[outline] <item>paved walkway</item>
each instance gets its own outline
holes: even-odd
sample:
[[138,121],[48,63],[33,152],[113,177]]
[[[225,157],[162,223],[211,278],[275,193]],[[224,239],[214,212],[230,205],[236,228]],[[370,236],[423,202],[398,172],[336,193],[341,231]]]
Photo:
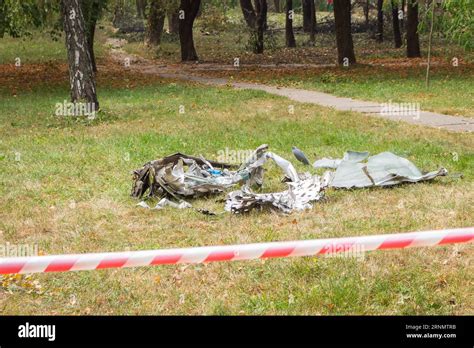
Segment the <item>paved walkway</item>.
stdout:
[[[381,104],[377,102],[362,101],[349,98],[339,97],[330,94],[314,91],[282,87],[278,87],[261,84],[229,81],[228,79],[199,76],[194,75],[183,69],[179,69],[168,67],[164,65],[157,65],[150,61],[141,58],[135,57],[135,62],[132,62],[130,68],[137,71],[147,74],[152,74],[166,78],[178,79],[219,86],[231,86],[238,89],[248,89],[261,90],[273,94],[286,97],[297,102],[310,103],[333,108],[337,110],[358,112],[372,116],[397,121],[401,121],[413,124],[433,127],[458,132],[474,132],[474,118],[470,118],[457,116],[450,116],[426,111],[422,111],[415,116],[402,116],[392,113],[381,113]],[[130,57],[118,46],[112,48],[113,57],[123,62],[124,57]]]
[[314,91],[282,87],[277,87],[260,84],[237,82],[230,82],[226,79],[205,77],[176,73],[158,73],[161,77],[179,79],[214,85],[225,85],[240,89],[248,89],[261,90],[269,93],[286,97],[299,102],[316,104],[332,108],[343,111],[354,111],[373,116],[396,121],[402,121],[414,124],[428,126],[461,132],[474,132],[474,118],[451,116],[426,111],[422,111],[415,116],[400,116],[395,113],[381,114],[381,103],[356,100],[350,98],[338,97],[330,94]]

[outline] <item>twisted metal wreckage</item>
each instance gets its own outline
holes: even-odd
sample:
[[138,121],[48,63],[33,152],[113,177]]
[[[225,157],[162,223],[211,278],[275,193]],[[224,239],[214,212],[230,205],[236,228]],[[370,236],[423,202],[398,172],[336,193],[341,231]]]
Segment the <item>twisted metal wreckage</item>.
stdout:
[[[329,187],[340,188],[358,188],[374,186],[389,186],[407,182],[415,182],[431,180],[438,176],[446,176],[448,171],[444,168],[423,174],[411,161],[388,152],[369,157],[369,152],[347,151],[342,159],[324,158],[315,162],[312,167],[331,169],[321,176],[307,172],[298,174],[291,162],[267,150],[269,146],[265,144],[258,147],[240,166],[208,160],[201,156],[197,157],[178,153],[146,163],[143,167],[133,171],[134,182],[131,197],[142,198],[156,197],[161,199],[153,209],[161,209],[167,206],[178,208],[189,208],[193,206],[184,199],[220,194],[237,185],[241,185],[241,189],[230,192],[226,197],[225,210],[236,214],[243,213],[256,209],[274,209],[286,213],[312,208],[312,203],[323,199],[325,189]],[[255,193],[251,188],[263,186],[264,165],[268,159],[273,160],[281,169],[285,175],[283,181],[289,186],[285,191],[273,193]],[[151,207],[143,200],[136,205],[146,208]],[[198,209],[201,213],[215,215],[208,210]]]

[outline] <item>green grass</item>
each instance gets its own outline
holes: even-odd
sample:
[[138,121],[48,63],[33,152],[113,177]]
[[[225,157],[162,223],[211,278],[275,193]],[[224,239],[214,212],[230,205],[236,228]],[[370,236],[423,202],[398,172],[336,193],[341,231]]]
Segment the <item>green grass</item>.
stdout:
[[[53,254],[132,250],[350,236],[467,226],[474,225],[474,140],[471,134],[462,134],[387,121],[358,114],[298,103],[258,91],[236,90],[169,81],[129,72],[107,63],[99,73],[98,92],[102,110],[99,118],[91,122],[54,116],[55,104],[68,99],[68,84],[63,59],[55,50],[39,53],[46,42],[39,42],[31,49],[32,63],[51,61],[61,65],[41,64],[32,73],[27,63],[22,71],[0,66],[10,73],[0,76],[0,243],[37,244],[42,254]],[[30,277],[0,277],[0,314],[417,314],[474,314],[472,259],[474,245],[470,245],[372,252],[363,259],[303,258],[177,266],[34,275]],[[137,201],[129,197],[132,182],[130,172],[148,161],[177,151],[214,158],[225,148],[240,150],[252,149],[265,142],[273,151],[292,161],[291,146],[296,144],[313,160],[326,156],[339,157],[347,150],[390,151],[410,159],[423,170],[433,170],[443,165],[452,173],[463,172],[463,178],[439,178],[433,182],[399,186],[390,189],[328,190],[326,201],[316,204],[312,210],[288,215],[255,212],[244,216],[224,214],[213,217],[202,215],[192,210],[149,211],[136,207]],[[264,192],[285,190],[279,169],[270,162],[266,167]],[[0,41],[0,53],[9,63],[22,42]],[[223,205],[218,197],[192,201],[194,207],[222,211]],[[186,114],[178,114],[180,104],[185,106]],[[287,113],[290,104],[295,106],[295,114]],[[297,163],[299,171],[308,169]]]
[[[67,56],[65,48],[64,35],[55,40],[52,37],[47,31],[41,32],[34,29],[30,35],[20,39],[11,37],[7,35],[0,39],[0,64],[15,64],[17,58],[20,58],[22,65],[26,64],[41,63],[51,61],[64,61]],[[97,30],[97,36],[95,46],[95,53],[97,58],[103,57],[104,53],[103,44],[105,40],[101,30]]]
[[321,91],[340,96],[385,103],[391,102],[396,103],[419,103],[422,110],[427,110],[447,114],[474,117],[474,70],[472,66],[448,69],[444,68],[440,69],[433,68],[430,83],[430,89],[426,89],[425,78],[426,67],[404,68],[359,66],[348,70],[338,68],[313,70],[312,73],[283,73],[282,76],[266,74],[256,77],[258,81],[267,83]]

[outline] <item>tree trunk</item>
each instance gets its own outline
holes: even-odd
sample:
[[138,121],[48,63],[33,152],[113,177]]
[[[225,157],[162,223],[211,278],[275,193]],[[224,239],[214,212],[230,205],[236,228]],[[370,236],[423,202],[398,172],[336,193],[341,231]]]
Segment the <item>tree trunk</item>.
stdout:
[[253,6],[251,0],[240,0],[240,3],[244,18],[249,28],[254,29],[256,28],[256,23],[257,19],[256,18],[256,14]]
[[264,41],[265,21],[267,14],[267,4],[266,0],[255,0],[256,20],[256,38],[255,42],[254,53],[259,54],[263,53],[264,47]]
[[[314,0],[302,0],[303,23],[303,31],[307,33],[311,33],[312,18],[311,11],[312,13],[312,8],[314,8]],[[310,4],[313,3],[313,6]]]
[[280,13],[282,12],[280,1],[281,0],[274,0],[275,12]]
[[400,48],[402,45],[402,41],[400,29],[400,25],[399,21],[398,14],[399,9],[394,0],[391,1],[392,11],[393,30],[394,40],[394,44],[395,48]]
[[430,10],[432,11],[431,16],[431,20],[429,36],[428,49],[428,57],[426,75],[426,87],[429,88],[430,84],[430,75],[431,59],[431,55],[432,41],[433,31],[434,17],[435,3],[431,4],[432,9]]
[[379,42],[383,42],[383,24],[384,19],[383,8],[383,0],[377,0],[377,24],[376,41]]
[[168,28],[170,33],[173,34],[178,34],[179,32],[179,17],[178,10],[174,11],[169,11],[167,15],[168,17]]
[[366,0],[365,5],[364,3],[364,8],[365,24],[368,31],[369,25],[369,20],[370,4],[370,0]]
[[145,8],[146,0],[136,0],[136,5],[137,17],[142,18],[144,18]]
[[164,5],[162,0],[151,0],[150,5],[150,9],[147,21],[146,44],[150,46],[158,46],[161,42],[161,38],[163,30],[165,17],[165,12]]
[[179,33],[181,49],[181,55],[182,61],[197,61],[198,57],[194,46],[193,35],[193,27],[194,21],[196,17],[200,7],[201,0],[181,0],[180,4],[179,25]]
[[293,5],[292,0],[286,0],[286,9],[285,18],[286,16],[285,25],[285,26],[286,47],[296,47],[296,44],[293,29]]
[[85,24],[83,15],[79,0],[61,0],[61,11],[63,22],[63,28],[65,32],[69,70],[70,84],[70,90],[71,100],[73,103],[85,101],[92,104],[92,110],[97,111],[99,107],[96,91],[95,76],[93,70],[92,64],[87,42]]
[[81,9],[83,14],[84,22],[86,30],[86,34],[87,46],[91,60],[92,67],[94,72],[97,72],[96,60],[94,50],[94,44],[96,25],[97,21],[101,14],[102,10],[100,0],[90,0],[86,2],[84,1],[80,1]]
[[407,5],[407,57],[410,58],[417,57],[421,57],[419,38],[418,31],[418,4],[417,0],[408,0]]
[[315,0],[310,0],[310,13],[311,17],[310,34],[310,42],[313,46],[315,42],[316,24],[316,17]]
[[405,14],[406,0],[402,0],[401,5],[401,9],[403,13],[403,16],[401,20],[401,25],[402,31],[406,29],[405,26],[406,23],[405,18]]
[[334,10],[336,33],[336,38],[338,54],[338,63],[342,65],[346,62],[350,64],[355,64],[356,60],[354,52],[352,36],[351,31],[351,0],[334,0]]

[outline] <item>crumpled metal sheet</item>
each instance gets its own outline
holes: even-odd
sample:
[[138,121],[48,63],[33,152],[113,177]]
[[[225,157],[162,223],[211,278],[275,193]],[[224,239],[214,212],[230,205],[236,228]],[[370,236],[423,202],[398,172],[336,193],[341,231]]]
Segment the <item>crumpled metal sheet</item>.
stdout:
[[142,198],[148,191],[148,196],[175,198],[176,199],[220,193],[237,184],[242,184],[249,187],[262,185],[264,172],[263,166],[269,158],[273,160],[283,171],[288,178],[293,181],[298,180],[298,174],[291,163],[278,155],[268,151],[268,145],[262,144],[233,172],[229,164],[211,161],[204,158],[185,155],[180,153],[174,154],[158,160],[149,162],[133,172],[134,178],[134,183],[131,194],[133,197]]
[[331,173],[327,172],[323,177],[316,175],[312,176],[308,174],[306,178],[301,179],[297,176],[294,181],[288,183],[288,190],[275,193],[262,193],[260,194],[252,192],[247,186],[241,190],[230,192],[227,197],[225,206],[225,210],[237,214],[245,213],[255,209],[261,210],[266,208],[281,211],[285,213],[290,213],[294,211],[299,211],[312,208],[312,202],[320,200],[324,197],[324,190],[328,185],[331,178]]
[[330,187],[343,188],[358,188],[376,186],[387,186],[396,185],[405,182],[416,182],[434,179],[439,176],[444,176],[448,173],[445,168],[441,168],[436,171],[426,173],[422,173],[413,163],[406,159],[398,156],[390,152],[385,152],[369,157],[369,152],[358,152],[350,151],[345,153],[343,159],[331,159],[325,158],[314,163],[314,168],[331,168],[336,170],[330,183]]
[[[268,145],[264,144],[256,149],[236,170],[232,171],[230,165],[223,163],[213,162],[201,157],[190,156],[178,153],[159,160],[146,163],[143,167],[134,171],[134,183],[131,195],[138,198],[144,197],[145,195],[163,198],[153,209],[161,209],[165,206],[171,206],[177,208],[187,208],[192,207],[190,203],[185,202],[184,199],[221,193],[238,184],[242,184],[242,189],[229,194],[226,203],[226,210],[236,213],[246,212],[258,207],[271,206],[285,212],[305,209],[311,207],[310,202],[320,199],[327,184],[327,179],[322,180],[319,176],[313,176],[308,173],[298,174],[292,163],[278,155],[268,151]],[[268,160],[272,160],[280,167],[289,183],[286,191],[276,193],[254,194],[251,187],[263,185],[264,165]],[[137,205],[146,208],[151,208],[143,201]]]

